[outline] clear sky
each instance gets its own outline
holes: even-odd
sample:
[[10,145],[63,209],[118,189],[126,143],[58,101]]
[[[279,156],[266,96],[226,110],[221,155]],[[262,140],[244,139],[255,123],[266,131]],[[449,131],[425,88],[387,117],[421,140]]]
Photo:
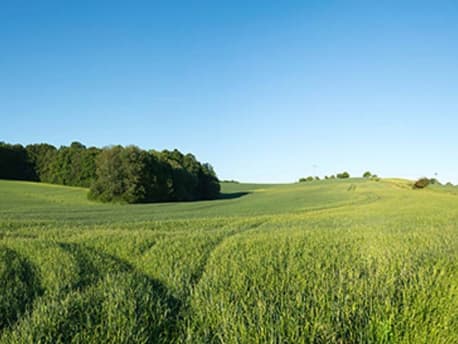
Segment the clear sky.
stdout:
[[88,145],[134,144],[143,148],[170,149],[177,148],[213,165],[220,178],[259,182],[290,182],[311,174],[322,175],[348,170],[352,175],[360,175],[367,169],[386,177],[394,176],[413,178],[438,174],[439,180],[458,182],[458,2],[454,1],[179,1],[3,1],[0,5],[0,141],[23,144],[45,142],[60,146],[76,140]]

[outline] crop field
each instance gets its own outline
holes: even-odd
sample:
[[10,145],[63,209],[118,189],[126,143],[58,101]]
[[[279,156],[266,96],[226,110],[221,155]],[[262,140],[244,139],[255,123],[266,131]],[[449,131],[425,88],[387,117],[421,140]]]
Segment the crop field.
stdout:
[[279,185],[222,184],[223,199],[209,201],[131,205],[102,204],[86,200],[87,189],[26,182],[0,181],[0,343],[394,343],[458,343],[458,193],[456,188],[435,186],[422,190],[412,190],[408,181],[350,179]]

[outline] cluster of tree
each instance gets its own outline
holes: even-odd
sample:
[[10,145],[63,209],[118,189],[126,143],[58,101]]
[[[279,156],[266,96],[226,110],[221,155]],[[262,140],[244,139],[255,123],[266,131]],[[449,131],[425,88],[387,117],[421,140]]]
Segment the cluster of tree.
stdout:
[[146,151],[134,146],[125,147],[117,146],[101,149],[94,147],[86,147],[78,142],[74,142],[69,146],[62,146],[58,149],[50,144],[34,144],[26,146],[0,143],[0,179],[8,179],[38,181],[73,186],[90,187],[89,197],[103,201],[118,201],[132,203],[162,201],[184,201],[208,199],[213,199],[219,197],[220,187],[219,182],[213,168],[208,164],[202,164],[191,154],[184,155],[177,150],[171,151]]
[[97,161],[96,178],[90,189],[89,197],[106,202],[111,201],[117,201],[131,203],[139,203],[161,201],[185,201],[213,199],[218,197],[220,190],[219,180],[210,164],[202,164],[191,154],[184,155],[177,150],[170,151],[166,150],[161,152],[155,151],[146,151],[134,146],[123,147],[118,145],[103,150],[98,157]]
[[[345,179],[350,178],[350,174],[347,172],[344,172],[340,173],[336,174],[338,175],[324,176],[324,179],[328,180],[329,179]],[[304,182],[308,182],[316,180],[320,180],[320,177],[316,176],[317,177],[310,176],[305,178],[300,178],[299,181],[300,183]]]
[[305,178],[300,178],[299,181],[300,183],[305,182],[310,182],[316,180],[320,180],[320,177],[316,176],[317,177],[309,176]]
[[363,173],[363,178],[368,178],[366,179],[373,178],[377,178],[379,177],[375,174],[373,174],[369,171],[367,171]]
[[374,174],[369,171],[367,171],[363,173],[363,178],[372,180],[373,181],[380,181],[380,177],[379,179],[378,175]]
[[58,149],[51,145],[45,143],[28,145],[24,147],[18,144],[14,145],[4,143],[0,143],[0,179],[8,179],[38,181],[65,185],[89,187],[95,178],[95,164],[96,158],[101,150],[94,147],[87,148],[79,142],[74,142],[68,147],[63,145]]
[[339,173],[337,174],[337,178],[340,179],[346,179],[350,178],[350,174],[349,173],[345,171],[346,172]]

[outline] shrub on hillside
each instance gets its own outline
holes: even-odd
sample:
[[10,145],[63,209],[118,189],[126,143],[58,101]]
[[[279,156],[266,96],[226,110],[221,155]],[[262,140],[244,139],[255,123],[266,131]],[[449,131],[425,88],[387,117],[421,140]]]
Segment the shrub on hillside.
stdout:
[[349,173],[345,171],[345,172],[337,174],[337,178],[341,179],[345,179],[350,178],[350,174]]
[[369,171],[367,171],[363,174],[363,178],[370,178],[372,175],[373,174]]
[[416,189],[422,189],[426,187],[430,184],[430,179],[426,178],[420,178],[414,183],[413,188]]
[[441,185],[441,184],[438,179],[434,178],[431,178],[430,180],[430,184],[436,184]]
[[313,181],[317,178],[318,178],[317,180],[318,180],[320,179],[317,177],[315,178],[311,176],[306,177],[308,178],[300,178],[299,181],[300,183],[304,182],[308,182]]

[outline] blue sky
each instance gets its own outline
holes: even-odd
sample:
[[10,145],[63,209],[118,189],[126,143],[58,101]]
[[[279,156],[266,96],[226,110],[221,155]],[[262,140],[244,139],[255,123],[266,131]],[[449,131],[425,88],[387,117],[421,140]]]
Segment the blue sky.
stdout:
[[76,140],[88,145],[135,144],[143,148],[178,149],[195,154],[199,160],[212,162],[220,178],[259,182],[290,182],[311,174],[324,175],[347,170],[354,175],[360,175],[367,169],[386,177],[394,176],[413,178],[437,174],[440,180],[458,182],[458,4],[453,1],[309,1],[80,1],[1,1],[0,9],[0,141],[23,144],[45,142],[60,146]]

